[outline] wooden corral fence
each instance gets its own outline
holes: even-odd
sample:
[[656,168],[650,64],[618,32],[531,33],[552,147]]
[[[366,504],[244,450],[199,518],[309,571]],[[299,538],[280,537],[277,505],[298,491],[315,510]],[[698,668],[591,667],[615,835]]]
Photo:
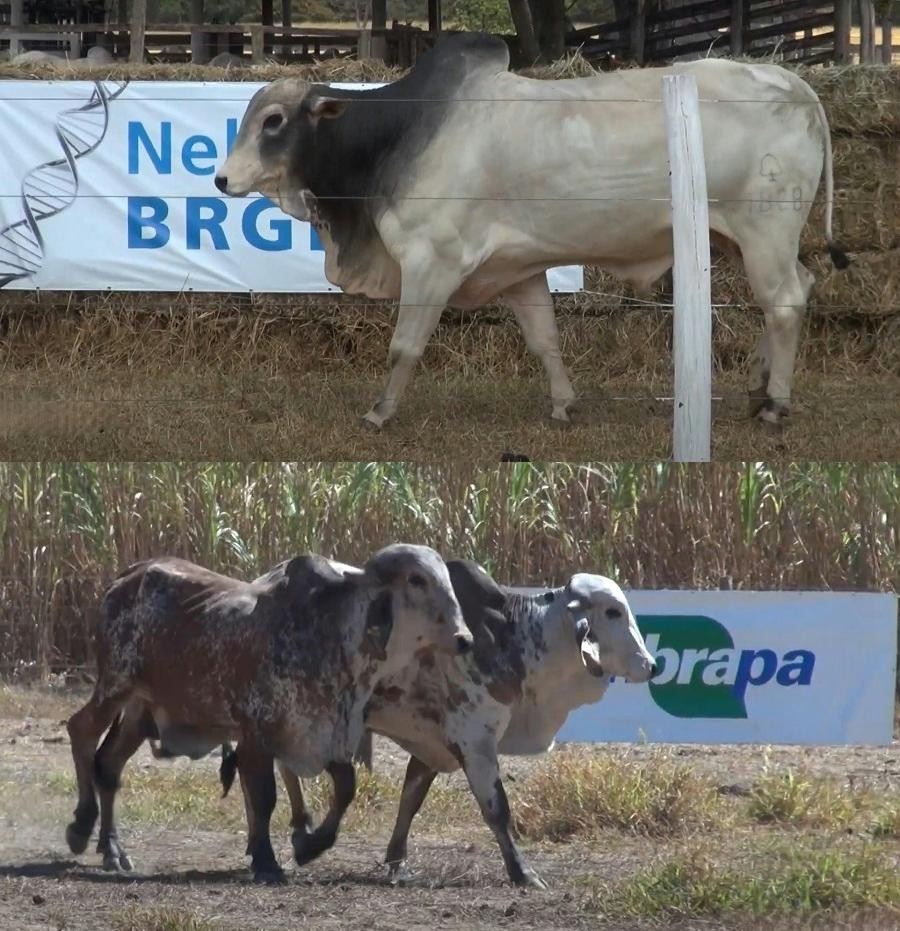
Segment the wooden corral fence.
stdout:
[[[811,2],[805,0],[659,0],[655,3],[643,0],[631,0],[629,17],[570,31],[566,45],[579,48],[588,59],[609,58],[646,64],[705,54],[755,55],[766,56],[774,53],[793,61],[849,63],[855,50],[863,63],[875,62],[876,11],[873,0],[856,0],[861,38],[859,45],[850,45],[853,0],[830,2]],[[900,46],[892,46],[892,24],[889,12],[881,17],[882,41],[881,60],[888,64]]]
[[[255,63],[273,59],[285,62],[305,62],[338,57],[378,58],[408,68],[443,32],[441,0],[427,0],[428,24],[425,30],[395,22],[388,27],[386,0],[373,0],[370,29],[294,27],[291,20],[291,0],[281,0],[281,23],[274,23],[274,0],[261,0],[261,23],[217,24],[204,21],[204,0],[190,0],[190,22],[148,23],[148,0],[117,0],[113,21],[106,14],[106,0],[0,0],[0,48],[7,43],[11,58],[27,47],[56,51],[77,59],[87,49],[98,45],[115,58],[144,61],[152,48],[155,60],[205,64],[219,56]],[[629,0],[628,15],[609,22],[569,30],[566,43],[590,59],[650,64],[706,54],[779,55],[790,61],[846,63],[853,60],[890,63],[900,46],[892,44],[893,32],[890,11],[877,16],[874,0],[837,0],[823,3],[806,0]],[[850,42],[853,13],[859,24],[859,43]]]

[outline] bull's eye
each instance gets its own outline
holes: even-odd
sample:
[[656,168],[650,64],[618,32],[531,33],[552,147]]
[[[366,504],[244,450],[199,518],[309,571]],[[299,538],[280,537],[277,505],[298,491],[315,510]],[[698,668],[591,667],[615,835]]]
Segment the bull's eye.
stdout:
[[617,619],[621,618],[622,614],[621,610],[617,608],[608,608],[605,613],[607,618],[612,619]]
[[263,130],[267,132],[276,132],[280,129],[284,122],[284,118],[282,114],[278,113],[272,113],[263,122]]
[[421,575],[415,573],[410,575],[408,580],[410,585],[415,587],[424,589],[426,586],[426,582],[425,578]]

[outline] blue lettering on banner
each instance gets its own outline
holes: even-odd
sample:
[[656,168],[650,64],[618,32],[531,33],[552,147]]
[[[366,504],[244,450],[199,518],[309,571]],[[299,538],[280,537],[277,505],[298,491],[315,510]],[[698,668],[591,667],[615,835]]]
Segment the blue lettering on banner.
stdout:
[[[187,171],[195,175],[209,175],[215,173],[215,162],[219,156],[214,142],[210,137],[202,135],[191,135],[185,141],[182,148],[182,161]],[[209,159],[213,163],[203,166],[196,164],[196,159]]]
[[[200,250],[200,235],[202,231],[209,232],[213,246],[217,250],[226,250],[230,249],[222,224],[227,216],[228,208],[221,198],[215,197],[187,197],[186,202],[186,245],[188,250]],[[209,211],[208,215],[203,215],[203,211]]]
[[315,229],[310,225],[310,251],[325,251],[324,247]]
[[263,251],[285,251],[291,248],[292,242],[291,219],[270,219],[268,223],[269,230],[275,234],[273,238],[268,238],[261,235],[258,222],[261,214],[265,211],[271,209],[279,209],[269,198],[261,198],[252,202],[245,211],[242,220],[242,232],[250,245]]
[[[134,249],[159,248],[165,246],[169,239],[170,233],[168,226],[163,222],[168,214],[168,206],[162,198],[154,197],[129,197],[127,219],[128,247]],[[152,234],[148,237],[144,236],[144,232],[149,230]],[[145,215],[145,210],[150,210],[149,215]]]
[[161,121],[160,126],[160,141],[158,150],[154,147],[152,139],[142,123],[129,120],[128,127],[128,173],[132,175],[139,173],[139,146],[143,145],[144,151],[158,174],[171,174],[172,170],[171,146],[172,125],[170,121]]

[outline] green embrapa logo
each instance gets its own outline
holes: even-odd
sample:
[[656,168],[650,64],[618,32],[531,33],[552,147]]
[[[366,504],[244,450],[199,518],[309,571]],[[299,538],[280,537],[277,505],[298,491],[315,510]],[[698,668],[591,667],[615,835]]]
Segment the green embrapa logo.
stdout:
[[771,649],[736,649],[731,635],[721,623],[709,617],[696,615],[644,615],[636,618],[648,650],[662,667],[660,673],[649,684],[650,694],[657,705],[672,716],[687,718],[747,718],[745,699],[747,689],[774,681],[779,687],[810,685],[816,656],[811,651],[799,649],[787,651],[781,658]]

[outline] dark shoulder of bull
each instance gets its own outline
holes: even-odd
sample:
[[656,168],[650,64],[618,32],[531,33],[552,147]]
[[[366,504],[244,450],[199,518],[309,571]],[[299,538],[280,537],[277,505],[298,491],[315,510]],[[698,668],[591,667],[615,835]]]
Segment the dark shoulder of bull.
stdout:
[[[363,198],[390,199],[402,177],[408,175],[411,157],[422,150],[435,136],[467,77],[478,70],[506,71],[509,63],[508,47],[502,39],[480,34],[460,34],[442,38],[402,79],[372,90],[345,89],[316,85],[309,88],[300,107],[300,137],[296,155],[302,183],[316,196],[323,219],[332,225]],[[309,117],[310,109],[321,96],[348,102],[340,118],[313,121]]]

